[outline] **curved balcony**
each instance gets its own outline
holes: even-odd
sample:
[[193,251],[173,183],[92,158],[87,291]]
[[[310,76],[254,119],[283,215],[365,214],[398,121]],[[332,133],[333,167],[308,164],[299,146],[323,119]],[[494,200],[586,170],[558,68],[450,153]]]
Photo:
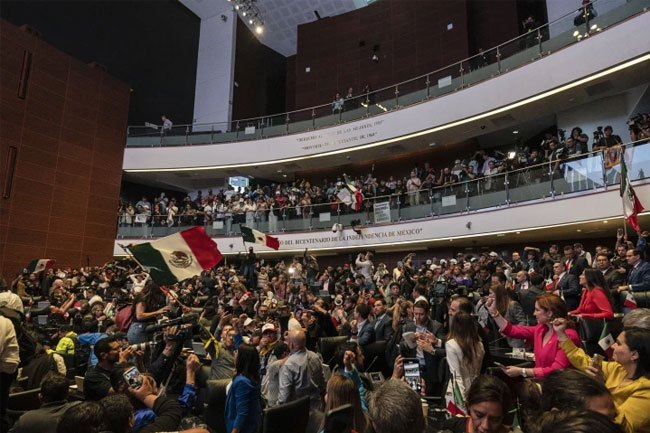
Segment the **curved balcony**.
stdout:
[[[327,249],[358,245],[393,245],[396,241],[389,233],[409,232],[406,241],[400,237],[400,242],[427,241],[434,232],[436,238],[453,238],[457,236],[474,236],[495,230],[472,226],[469,217],[495,210],[497,228],[501,224],[503,230],[523,230],[534,226],[575,223],[592,218],[579,218],[579,214],[591,214],[593,218],[614,218],[621,215],[622,210],[618,193],[620,174],[619,155],[616,149],[610,152],[597,151],[571,158],[558,160],[510,172],[483,177],[470,181],[421,190],[416,193],[385,196],[364,200],[356,211],[353,206],[341,202],[279,208],[272,217],[268,211],[248,214],[229,211],[216,213],[212,215],[202,214],[153,217],[146,215],[128,217],[118,216],[118,244],[122,238],[139,239],[150,239],[169,235],[193,225],[203,225],[210,236],[217,238],[220,245],[230,244],[230,252],[246,251],[240,241],[240,226],[245,225],[279,236],[282,251],[290,252],[300,248]],[[624,145],[629,177],[633,182],[650,178],[650,143],[646,141]],[[650,185],[644,185],[642,201],[650,204]],[[336,223],[341,225],[332,236],[331,230]]]
[[[650,4],[650,0],[633,0],[592,21],[589,27],[561,33],[553,38],[545,39],[544,27],[553,35],[553,26],[565,24],[573,15],[539,29],[536,45],[526,48],[531,36],[516,39],[487,52],[488,63],[476,65],[476,56],[444,69],[357,99],[358,107],[333,114],[329,105],[248,121],[233,130],[232,125],[224,126],[222,134],[196,132],[196,125],[183,136],[161,136],[155,131],[155,137],[133,137],[136,132],[132,129],[125,154],[123,167],[125,171],[134,173],[229,169],[234,168],[271,167],[276,164],[300,161],[301,169],[309,169],[323,161],[320,157],[373,148],[398,141],[410,150],[414,146],[425,146],[433,142],[452,142],[460,136],[467,138],[486,132],[503,117],[514,117],[513,121],[529,118],[543,109],[550,113],[553,107],[568,108],[567,100],[584,98],[587,94],[583,89],[607,81],[617,90],[624,86],[647,81],[647,73],[650,68],[650,35],[646,30],[650,25],[650,14],[643,13]],[[262,178],[268,173],[253,173]],[[614,73],[623,75],[611,79]]]

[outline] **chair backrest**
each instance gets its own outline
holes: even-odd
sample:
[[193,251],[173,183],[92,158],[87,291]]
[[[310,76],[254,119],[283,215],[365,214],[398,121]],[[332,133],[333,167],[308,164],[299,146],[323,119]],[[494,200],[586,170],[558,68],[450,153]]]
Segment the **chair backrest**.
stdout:
[[204,419],[207,425],[216,433],[226,433],[225,418],[226,388],[231,379],[221,379],[217,380],[207,380],[207,392],[206,405],[204,413]]
[[319,344],[320,352],[323,358],[323,362],[327,364],[332,367],[334,363],[333,360],[337,347],[348,340],[348,337],[344,336],[336,336],[334,337],[323,337],[319,339]]
[[309,396],[304,396],[294,401],[281,405],[270,408],[264,410],[263,417],[263,433],[305,433],[309,420],[309,415],[310,401]]
[[8,409],[16,411],[26,411],[40,408],[40,400],[38,396],[41,388],[37,388],[32,390],[11,394],[10,393],[7,405]]
[[388,367],[385,354],[386,352],[387,341],[383,340],[379,340],[362,347],[363,353],[365,358],[364,365],[364,371],[381,371],[386,377],[390,375],[390,370]]
[[[578,330],[582,345],[586,353],[590,356],[593,356],[596,352],[602,355],[606,355],[598,343],[604,326],[604,321],[600,319],[582,318],[578,323]],[[622,318],[618,317],[607,321],[608,329],[614,339],[618,336],[622,330]]]

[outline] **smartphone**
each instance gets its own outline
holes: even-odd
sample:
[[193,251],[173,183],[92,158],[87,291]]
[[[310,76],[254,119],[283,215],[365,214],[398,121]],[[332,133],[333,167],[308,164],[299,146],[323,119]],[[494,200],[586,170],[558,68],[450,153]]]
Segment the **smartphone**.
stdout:
[[408,358],[403,360],[404,372],[404,376],[407,383],[412,389],[418,393],[420,393],[421,389],[421,375],[419,361],[415,358]]
[[396,344],[397,352],[398,355],[402,355],[401,348],[399,344]]
[[143,378],[142,376],[136,367],[131,367],[123,373],[123,377],[129,387],[134,389],[138,389],[142,386],[143,382]]
[[325,420],[324,433],[349,433],[352,431],[353,423],[353,412],[351,404],[346,404],[329,411],[326,415]]
[[590,365],[591,367],[600,368],[604,359],[604,358],[601,354],[597,353],[595,353],[591,361]]

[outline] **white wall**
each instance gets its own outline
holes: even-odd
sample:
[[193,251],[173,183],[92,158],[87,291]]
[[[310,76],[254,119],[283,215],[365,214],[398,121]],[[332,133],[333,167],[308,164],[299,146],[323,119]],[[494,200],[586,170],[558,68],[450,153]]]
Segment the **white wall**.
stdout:
[[[231,121],[235,56],[237,16],[230,5],[226,4],[221,11],[210,17],[202,19],[200,32],[195,93],[194,116],[193,124],[211,124],[223,122],[222,131],[227,130],[227,123]],[[200,127],[194,127],[195,131],[203,129]],[[227,17],[226,21],[222,20],[222,16]],[[209,125],[204,128],[210,130]]]
[[589,136],[589,149],[591,150],[593,146],[593,133],[599,125],[603,127],[610,125],[612,126],[615,134],[619,135],[624,142],[629,141],[630,139],[626,123],[647,87],[647,85],[643,85],[628,90],[627,92],[603,98],[590,103],[575,107],[565,111],[559,111],[557,114],[557,122],[558,128],[566,130],[567,137],[569,135],[573,127],[578,126],[582,128],[583,132]]
[[[553,37],[566,31],[574,29],[573,19],[578,14],[578,10],[582,4],[581,0],[546,0],[548,22],[552,24],[549,27],[550,36]],[[599,16],[627,2],[626,0],[594,0],[594,9]],[[558,23],[553,23],[556,19]]]
[[635,58],[647,54],[650,46],[650,13],[645,13],[595,36],[584,40],[536,61],[463,90],[419,104],[362,120],[309,132],[258,140],[196,146],[125,148],[123,170],[152,170],[235,165],[258,165],[284,159],[313,156],[331,151],[344,151],[356,148],[367,148],[397,137],[404,137],[419,131],[429,132],[433,128],[463,119],[481,116],[498,107],[504,107],[530,97],[539,95]]

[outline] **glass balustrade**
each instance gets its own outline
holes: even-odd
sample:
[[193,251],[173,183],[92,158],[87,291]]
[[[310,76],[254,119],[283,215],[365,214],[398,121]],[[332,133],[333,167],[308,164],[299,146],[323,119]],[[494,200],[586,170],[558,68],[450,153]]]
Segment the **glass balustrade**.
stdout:
[[[421,76],[384,88],[371,91],[345,100],[340,106],[330,103],[285,113],[250,119],[237,120],[227,123],[178,125],[164,132],[154,126],[132,126],[128,128],[127,147],[158,146],[178,146],[251,140],[302,132],[331,126],[387,112],[451,93],[526,64],[587,38],[650,8],[650,0],[630,0],[611,9],[611,0],[597,0],[592,3],[599,15],[576,25],[576,17],[580,14],[578,9],[530,32],[466,59]],[[496,190],[486,194],[485,189],[476,188],[482,195],[474,200],[497,200]]]
[[118,215],[118,238],[137,238],[162,237],[196,225],[204,226],[211,237],[238,235],[242,224],[267,233],[274,233],[328,230],[336,223],[347,227],[359,225],[365,226],[461,214],[484,209],[495,209],[537,200],[551,200],[591,191],[601,191],[612,187],[616,188],[620,181],[620,149],[625,148],[629,176],[632,181],[646,179],[650,169],[650,143],[646,142],[633,143],[607,151],[597,151],[506,172],[497,172],[491,175],[485,174],[472,180],[407,192],[365,199],[358,205],[343,202],[327,203],[313,203],[301,206],[276,206],[272,211],[267,209],[251,212],[233,209],[174,215]]

